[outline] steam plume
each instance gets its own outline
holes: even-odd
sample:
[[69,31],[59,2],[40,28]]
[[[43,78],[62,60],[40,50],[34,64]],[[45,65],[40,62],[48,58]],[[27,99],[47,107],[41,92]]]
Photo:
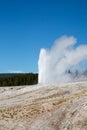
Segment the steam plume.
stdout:
[[71,81],[71,80],[70,76],[65,74],[65,71],[69,68],[74,67],[74,66],[79,64],[81,60],[87,60],[87,45],[81,45],[76,48],[73,46],[75,45],[77,41],[76,40],[73,36],[68,37],[66,36],[62,36],[62,37],[55,41],[55,42],[51,49],[46,49],[42,48],[40,51],[39,59],[38,63],[39,73],[39,83],[58,83],[67,82]]

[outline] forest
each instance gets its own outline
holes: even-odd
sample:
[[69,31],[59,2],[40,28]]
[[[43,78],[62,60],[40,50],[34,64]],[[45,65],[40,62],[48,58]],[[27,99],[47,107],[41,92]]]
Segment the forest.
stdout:
[[38,74],[36,73],[37,74],[31,73],[25,73],[21,74],[0,74],[0,87],[3,86],[14,86],[27,85],[33,85],[38,83]]
[[[0,87],[7,86],[14,86],[29,85],[33,85],[38,83],[38,73],[18,73],[20,74],[16,73],[5,73],[7,74],[3,73],[5,74],[0,74]],[[68,70],[64,73],[69,75],[74,79],[75,79],[79,77],[87,78],[87,70],[80,72],[77,70],[74,72],[70,70]]]

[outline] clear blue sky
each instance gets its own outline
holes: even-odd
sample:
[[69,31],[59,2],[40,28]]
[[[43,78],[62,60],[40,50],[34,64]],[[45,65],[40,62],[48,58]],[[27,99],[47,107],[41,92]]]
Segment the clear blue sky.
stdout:
[[87,44],[87,0],[0,0],[0,72],[7,72],[19,70],[19,71],[28,72],[37,72],[38,68],[37,64],[40,48],[44,47],[45,48],[50,48],[52,45],[55,39],[65,34],[68,35],[72,35],[76,37],[78,41],[78,45],[81,44]]

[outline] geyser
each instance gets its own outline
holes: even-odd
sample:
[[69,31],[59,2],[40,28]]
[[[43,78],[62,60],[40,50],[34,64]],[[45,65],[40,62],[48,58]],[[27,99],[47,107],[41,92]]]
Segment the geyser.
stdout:
[[57,40],[56,40],[51,49],[46,49],[42,48],[40,51],[39,59],[38,63],[39,75],[39,81],[37,82],[42,83],[60,83],[67,82],[71,81],[71,80],[70,76],[65,73],[66,70],[70,68],[74,67],[79,64],[82,60],[87,60],[87,45],[81,45],[77,47],[75,47],[76,42],[77,42],[75,38],[73,36],[67,37],[69,36],[62,36],[62,37]]

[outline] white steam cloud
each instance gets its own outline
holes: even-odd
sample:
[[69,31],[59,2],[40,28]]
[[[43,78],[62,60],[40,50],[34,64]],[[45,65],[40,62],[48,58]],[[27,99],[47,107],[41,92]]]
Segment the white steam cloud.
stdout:
[[40,54],[38,63],[39,75],[39,83],[60,83],[67,82],[71,81],[71,79],[69,75],[65,74],[65,71],[70,68],[74,67],[74,66],[79,64],[81,60],[87,60],[87,45],[81,45],[76,48],[73,46],[75,45],[77,41],[76,40],[73,36],[68,37],[66,36],[62,36],[62,37],[55,41],[55,42],[51,49],[43,49],[43,47],[40,51]]

